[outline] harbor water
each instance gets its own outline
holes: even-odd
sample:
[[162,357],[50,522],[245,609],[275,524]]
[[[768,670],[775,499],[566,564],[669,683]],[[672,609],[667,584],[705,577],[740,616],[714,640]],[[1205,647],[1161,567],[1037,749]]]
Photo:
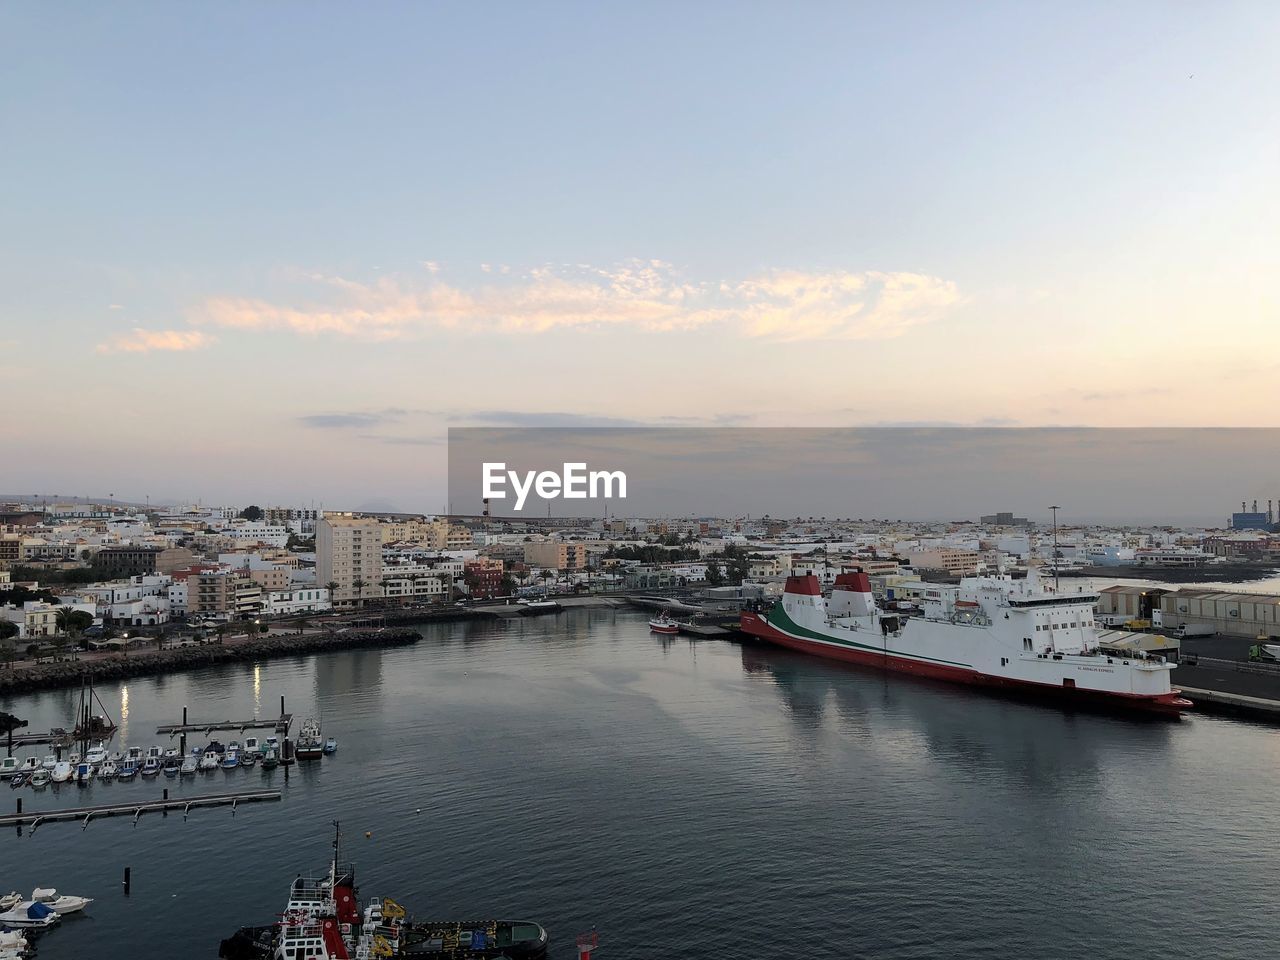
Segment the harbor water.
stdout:
[[[295,874],[325,867],[337,818],[364,896],[392,896],[421,918],[533,919],[550,929],[554,959],[572,958],[574,934],[598,926],[602,958],[989,958],[1260,957],[1274,955],[1274,891],[1280,888],[1280,848],[1274,816],[1280,789],[1280,729],[1202,716],[1173,721],[1074,712],[851,667],[759,646],[650,635],[644,614],[621,610],[571,610],[555,616],[424,627],[417,645],[267,661],[130,681],[98,690],[121,726],[111,746],[168,744],[155,727],[179,721],[185,704],[193,721],[275,714],[282,695],[296,722],[314,715],[339,743],[337,755],[286,769],[217,771],[186,778],[0,791],[5,813],[21,795],[26,810],[268,787],[283,789],[282,802],[91,822],[49,824],[0,834],[0,892],[46,886],[96,899],[86,912],[40,938],[40,960],[210,958],[236,926],[272,922]],[[36,730],[69,725],[80,691],[64,689],[0,702]],[[120,883],[126,866],[133,877],[129,896]]]

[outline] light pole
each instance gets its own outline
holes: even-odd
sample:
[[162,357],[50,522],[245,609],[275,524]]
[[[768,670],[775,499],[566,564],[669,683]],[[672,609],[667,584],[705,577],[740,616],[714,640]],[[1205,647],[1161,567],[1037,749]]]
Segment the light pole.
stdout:
[[1058,536],[1057,513],[1060,508],[1058,505],[1052,505],[1048,508],[1052,511],[1053,519],[1053,551],[1055,582],[1055,593],[1059,593],[1059,584],[1058,553]]

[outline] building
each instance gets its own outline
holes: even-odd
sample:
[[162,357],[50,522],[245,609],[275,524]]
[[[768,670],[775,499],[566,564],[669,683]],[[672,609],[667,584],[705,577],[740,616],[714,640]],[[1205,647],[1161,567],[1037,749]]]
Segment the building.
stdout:
[[982,564],[980,555],[976,551],[942,547],[926,550],[921,550],[904,553],[904,557],[910,566],[917,570],[940,571],[952,576],[969,576],[977,574]]
[[273,616],[304,613],[325,612],[332,608],[328,589],[313,587],[302,587],[268,592],[263,603],[263,613]]
[[477,599],[488,599],[502,594],[503,562],[489,558],[478,558],[465,563],[463,577],[468,587],[470,596]]
[[983,525],[992,526],[1026,526],[1030,525],[1029,519],[1024,517],[1015,517],[1012,512],[999,512],[995,514],[980,517],[980,521]]
[[207,617],[230,619],[240,619],[258,615],[262,609],[263,599],[261,587],[251,579],[237,572],[221,571],[192,574],[186,578],[187,592],[186,606],[188,616],[192,618]]
[[1166,628],[1172,629],[1182,625],[1209,625],[1219,633],[1245,637],[1280,636],[1280,595],[1224,592],[1204,589],[1183,588],[1160,596],[1161,621]]
[[157,573],[157,560],[161,552],[159,548],[147,546],[122,546],[118,547],[106,547],[98,551],[93,561],[94,569],[106,578],[118,578]]
[[316,585],[330,589],[333,606],[361,604],[381,596],[383,526],[378,520],[346,514],[326,513],[316,523]]
[[550,540],[542,542],[532,542],[524,544],[524,562],[529,566],[560,570],[584,570],[587,565],[587,554],[586,545],[579,542]]

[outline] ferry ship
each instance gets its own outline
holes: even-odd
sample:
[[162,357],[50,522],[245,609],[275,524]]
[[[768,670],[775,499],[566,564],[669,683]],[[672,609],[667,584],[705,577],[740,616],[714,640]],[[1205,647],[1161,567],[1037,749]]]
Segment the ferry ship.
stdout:
[[1172,665],[1162,657],[1134,651],[1113,652],[1101,647],[1094,617],[1095,593],[1057,593],[1044,588],[1034,568],[1023,581],[1003,575],[962,579],[958,585],[925,585],[918,614],[887,613],[877,608],[866,572],[840,573],[828,598],[824,597],[816,575],[788,577],[782,599],[766,613],[742,613],[739,626],[745,633],[782,646],[825,657],[932,678],[1128,708],[1176,714],[1193,706],[1171,683]]

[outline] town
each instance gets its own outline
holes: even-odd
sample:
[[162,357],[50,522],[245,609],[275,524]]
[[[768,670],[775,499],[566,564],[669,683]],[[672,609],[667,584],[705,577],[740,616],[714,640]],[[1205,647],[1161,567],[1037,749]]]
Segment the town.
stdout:
[[[1280,562],[1280,537],[1272,505],[1243,504],[1221,528],[1077,526],[1002,512],[967,520],[925,522],[804,517],[625,519],[455,517],[337,512],[295,507],[156,507],[108,502],[64,502],[49,498],[0,504],[0,656],[6,661],[70,657],[78,651],[197,643],[235,633],[267,632],[274,621],[401,608],[419,611],[486,601],[600,595],[694,596],[731,603],[776,598],[790,575],[815,574],[827,587],[846,568],[865,571],[879,600],[916,601],[925,585],[983,573],[1024,573],[1029,564],[1060,578],[1089,576],[1101,585],[1098,615],[1102,622],[1176,631],[1192,621],[1217,633],[1246,637],[1280,635],[1280,596],[1248,590],[1201,589],[1194,582],[1245,581],[1269,576]],[[1161,590],[1151,582],[1191,582]],[[1152,649],[1177,650],[1173,642]]]

